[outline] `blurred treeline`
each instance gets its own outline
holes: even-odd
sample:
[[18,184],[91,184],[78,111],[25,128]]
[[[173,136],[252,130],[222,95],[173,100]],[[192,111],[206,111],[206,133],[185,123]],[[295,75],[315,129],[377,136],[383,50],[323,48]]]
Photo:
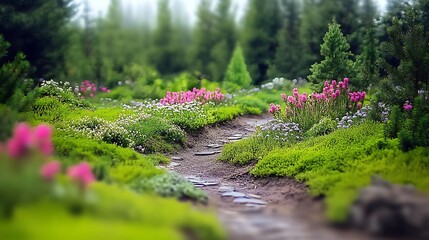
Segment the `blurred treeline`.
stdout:
[[149,9],[139,9],[139,17],[135,18],[130,9],[123,5],[120,0],[111,0],[107,14],[97,16],[89,6],[88,0],[83,2],[83,11],[78,15],[76,2],[69,0],[1,0],[0,5],[0,32],[10,44],[8,57],[1,59],[0,65],[8,61],[19,52],[23,52],[33,68],[28,77],[49,79],[66,80],[76,83],[86,79],[111,87],[116,86],[121,81],[132,80],[142,74],[156,70],[166,79],[186,71],[197,78],[222,82],[233,51],[237,43],[243,47],[246,62],[254,84],[258,84],[275,77],[283,77],[289,79],[308,76],[310,65],[321,60],[320,45],[328,28],[328,24],[334,20],[341,25],[341,29],[350,44],[350,50],[356,57],[363,52],[366,29],[375,29],[374,40],[379,43],[388,39],[387,27],[391,25],[393,16],[402,17],[406,8],[413,4],[420,7],[426,18],[422,20],[427,26],[428,0],[407,1],[403,0],[389,0],[383,15],[374,0],[248,0],[243,19],[237,19],[237,10],[233,7],[234,0],[201,0],[197,13],[197,20],[192,24],[184,9],[186,1],[158,0],[157,13],[151,13]]

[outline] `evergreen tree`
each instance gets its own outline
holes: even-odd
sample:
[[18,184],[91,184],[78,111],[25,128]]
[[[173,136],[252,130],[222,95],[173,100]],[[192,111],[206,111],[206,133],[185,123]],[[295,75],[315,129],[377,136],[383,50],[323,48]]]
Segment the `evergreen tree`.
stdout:
[[18,0],[4,0],[0,2],[0,32],[11,45],[9,49],[10,53],[6,61],[12,61],[14,56],[19,52],[23,52],[34,69],[35,77],[52,78],[63,69],[64,61],[64,55],[67,48],[69,31],[66,27],[73,12],[72,0],[34,0],[30,1]]
[[192,57],[194,64],[194,69],[201,72],[203,78],[211,78],[210,73],[209,66],[212,61],[212,50],[216,44],[214,34],[214,24],[215,17],[210,9],[210,0],[202,0],[200,3],[197,14],[197,22],[194,28],[193,39],[192,53]]
[[340,25],[335,22],[329,24],[328,31],[323,38],[324,42],[321,46],[321,54],[324,58],[321,62],[313,64],[310,70],[313,73],[307,78],[312,82],[320,87],[323,82],[327,80],[337,79],[340,80],[346,77],[351,78],[349,79],[354,80],[355,75],[354,68],[354,64],[351,58],[354,55],[349,51],[350,47],[345,37],[341,31]]
[[278,38],[278,47],[273,64],[269,72],[270,78],[273,78],[281,76],[290,79],[305,75],[306,70],[302,71],[303,65],[302,67],[301,55],[302,49],[299,32],[300,18],[299,2],[296,0],[282,0],[281,2],[283,18],[284,18],[281,30],[279,31]]
[[8,49],[10,45],[9,43],[5,41],[2,35],[0,35],[0,103],[5,103],[15,92],[15,90],[19,85],[23,79],[24,75],[27,71],[29,67],[29,63],[25,60],[25,56],[22,52],[13,57],[13,60],[9,62],[5,61],[8,54]]
[[230,62],[228,66],[223,84],[224,89],[229,92],[233,92],[251,86],[252,80],[247,68],[241,47],[237,45],[234,51]]
[[386,78],[382,81],[381,86],[380,99],[391,103],[402,104],[407,100],[414,100],[419,94],[419,90],[425,99],[429,99],[429,33],[424,31],[424,26],[419,22],[420,17],[415,9],[410,9],[406,11],[406,15],[402,20],[398,18],[393,18],[393,25],[387,29],[390,38],[388,42],[383,42],[381,46],[384,53],[388,56],[398,59],[399,63],[392,64],[386,58],[382,62],[382,66],[388,74]]
[[276,37],[281,25],[281,20],[279,8],[279,4],[277,0],[268,0],[264,1],[258,0],[250,0],[245,18],[243,33],[243,42],[245,54],[249,67],[249,71],[253,79],[255,84],[259,85],[269,77],[267,76],[270,63],[274,59],[278,43]]
[[356,63],[358,72],[357,75],[357,79],[356,84],[359,88],[364,89],[369,88],[370,84],[374,84],[378,83],[379,75],[379,68],[377,62],[379,58],[379,53],[377,47],[377,40],[375,34],[375,28],[374,24],[368,26],[363,43],[363,52],[358,57]]
[[209,70],[211,78],[216,81],[221,81],[223,78],[230,59],[235,46],[237,41],[236,36],[235,23],[234,16],[231,11],[231,0],[219,0],[215,13],[213,14],[214,20],[213,37],[215,43],[210,54],[211,58],[211,62],[209,66]]

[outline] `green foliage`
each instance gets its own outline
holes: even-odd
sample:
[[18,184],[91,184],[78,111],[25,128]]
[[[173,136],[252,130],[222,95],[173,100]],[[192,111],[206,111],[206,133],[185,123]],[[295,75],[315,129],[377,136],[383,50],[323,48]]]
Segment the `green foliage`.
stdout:
[[[44,201],[34,201],[31,205],[23,206],[17,209],[13,221],[5,219],[0,219],[0,237],[5,238],[35,239],[33,238],[56,239],[61,238],[66,234],[70,237],[82,237],[86,239],[98,239],[106,236],[106,225],[109,229],[109,239],[137,238],[144,236],[150,239],[184,239],[190,235],[195,239],[214,240],[226,239],[225,235],[214,216],[194,209],[191,205],[178,202],[172,199],[165,199],[151,195],[137,195],[125,188],[110,184],[96,183],[83,196],[78,198],[81,202],[78,206],[81,211],[75,213],[69,201],[63,194],[54,198],[49,198]],[[43,216],[44,221],[39,220]]]
[[361,54],[357,57],[356,66],[358,70],[357,75],[357,80],[355,84],[359,89],[368,89],[369,85],[374,85],[379,83],[379,68],[377,62],[379,58],[379,55],[375,29],[373,22],[368,27],[366,31],[365,37],[363,41],[363,50]]
[[56,123],[62,120],[66,115],[70,114],[72,108],[67,104],[61,102],[58,98],[52,97],[47,96],[47,97],[38,98],[30,105],[30,109],[33,118],[37,121],[51,123]]
[[3,141],[9,138],[12,134],[13,127],[14,127],[16,123],[20,120],[22,120],[22,117],[15,111],[6,105],[4,105],[0,104],[0,115],[2,116],[0,119],[0,141]]
[[187,180],[181,176],[175,173],[165,173],[167,174],[158,175],[152,178],[148,179],[143,179],[135,182],[130,186],[134,189],[139,192],[152,191],[163,197],[172,197],[183,200],[195,200],[199,202],[206,203],[208,199],[206,194],[201,190],[197,188],[191,183]]
[[279,176],[295,176],[298,174],[316,169],[318,170],[343,171],[353,163],[344,160],[351,159],[355,159],[361,155],[365,156],[373,152],[383,145],[382,141],[383,137],[383,125],[369,122],[349,129],[340,129],[328,135],[311,139],[297,144],[292,147],[272,152],[263,158],[255,167],[251,173],[260,176],[274,175]]
[[248,88],[252,82],[252,80],[247,69],[241,47],[237,45],[227,69],[226,75],[224,80],[223,87],[227,92],[234,92],[240,89],[244,88]]
[[429,191],[427,175],[429,171],[428,157],[429,153],[428,148],[420,148],[404,153],[398,149],[398,141],[385,141],[383,137],[383,125],[378,123],[366,122],[361,125],[347,129],[340,129],[328,135],[310,139],[292,146],[280,149],[275,149],[260,160],[250,173],[260,176],[274,175],[279,176],[293,176],[300,181],[304,181],[309,185],[311,194],[315,196],[325,196],[327,207],[326,213],[329,220],[336,222],[344,222],[347,218],[348,210],[360,188],[369,184],[372,174],[379,174],[384,178],[395,183],[411,183],[421,190]]
[[[38,77],[53,78],[55,73],[59,73],[64,63],[64,55],[68,42],[67,40],[68,34],[66,26],[72,14],[73,8],[71,0],[36,0],[31,2],[17,1],[2,1],[0,7],[2,13],[0,31],[3,35],[5,39],[11,43],[10,54],[15,55],[19,52],[23,52],[28,60],[35,69],[35,75]],[[28,67],[26,63],[24,65],[16,64],[21,70],[15,73],[21,74],[23,66]],[[17,54],[17,61],[23,61],[23,55]]]
[[245,13],[243,30],[242,31],[242,39],[246,62],[247,62],[250,75],[253,80],[253,84],[258,85],[267,80],[270,63],[275,57],[278,42],[277,41],[276,37],[281,24],[279,1],[268,1],[250,0],[248,4],[247,12]]
[[25,55],[20,52],[9,62],[7,61],[8,55],[8,50],[10,46],[8,42],[4,40],[3,36],[0,33],[0,80],[1,78],[0,87],[0,103],[6,103],[7,100],[13,96],[14,92],[19,86],[22,82],[25,74],[29,68],[29,63],[25,59]]
[[333,21],[329,26],[328,32],[324,35],[323,42],[320,52],[324,59],[320,63],[316,63],[311,66],[310,70],[312,74],[307,78],[312,82],[318,86],[320,89],[324,81],[333,79],[338,80],[342,79],[346,77],[353,79],[355,75],[354,70],[354,64],[352,60],[353,54],[349,51],[350,47],[345,37],[341,31],[340,25]]
[[389,40],[382,43],[382,50],[388,56],[385,58],[393,58],[397,61],[393,63],[386,60],[382,60],[382,66],[387,73],[387,77],[381,81],[379,96],[380,100],[390,104],[402,105],[407,100],[411,100],[419,96],[419,91],[423,90],[422,94],[424,98],[427,98],[429,93],[428,88],[429,64],[429,34],[425,32],[424,27],[419,21],[419,15],[415,10],[410,9],[406,11],[406,16],[402,19],[394,18],[392,26],[388,27]]
[[283,19],[281,28],[277,35],[278,41],[278,45],[273,63],[270,67],[269,71],[269,77],[274,78],[280,76],[290,79],[296,78],[305,74],[302,70],[303,69],[302,62],[302,48],[303,48],[300,37],[300,31],[299,27],[301,22],[300,13],[300,2],[296,0],[281,0],[280,5],[282,10],[282,17]]
[[400,130],[401,126],[402,126],[404,121],[404,117],[399,107],[397,106],[393,106],[390,113],[388,122],[387,122],[385,130],[385,136],[389,138],[396,138],[398,133]]
[[336,121],[329,118],[324,117],[316,124],[311,127],[306,133],[307,136],[311,137],[315,137],[329,134],[337,129],[337,125],[338,123]]
[[244,110],[239,106],[235,105],[236,106],[221,106],[213,108],[209,110],[208,111],[208,115],[211,120],[210,121],[211,124],[216,123],[218,123],[232,120],[236,117],[244,114]]

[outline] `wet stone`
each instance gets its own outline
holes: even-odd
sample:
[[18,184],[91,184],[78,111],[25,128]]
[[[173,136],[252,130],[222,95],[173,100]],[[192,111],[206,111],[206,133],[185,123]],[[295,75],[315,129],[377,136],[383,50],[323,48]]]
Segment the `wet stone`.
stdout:
[[250,198],[261,199],[261,196],[253,194],[248,194],[246,195]]
[[203,185],[208,186],[215,186],[219,185],[219,183],[214,181],[206,181],[202,183]]
[[243,134],[235,134],[231,137],[238,137],[242,138],[243,136]]
[[182,157],[174,156],[170,158],[172,159],[170,160],[175,161],[181,161],[184,159]]
[[264,201],[258,199],[248,198],[240,197],[242,198],[237,198],[233,201],[234,203],[247,204],[254,204],[265,205],[268,203]]
[[197,187],[201,188],[205,186],[206,185],[200,184],[194,184],[195,187]]
[[223,146],[219,144],[210,144],[206,146],[209,148],[220,148]]
[[231,141],[232,140],[241,140],[242,138],[242,136],[234,136],[226,138]]
[[212,151],[209,151],[205,152],[197,152],[193,154],[196,156],[207,156],[216,154],[216,152]]
[[248,203],[244,205],[247,207],[252,208],[256,208],[260,209],[261,208],[265,208],[266,206],[267,205],[254,204]]
[[171,162],[168,166],[169,168],[176,167],[181,165],[181,163],[173,162]]
[[222,186],[218,188],[219,192],[233,192],[236,190],[232,187],[228,186]]
[[240,192],[236,192],[232,191],[233,192],[226,192],[222,193],[222,195],[220,196],[224,197],[228,197],[241,198],[245,198],[246,196],[246,194]]

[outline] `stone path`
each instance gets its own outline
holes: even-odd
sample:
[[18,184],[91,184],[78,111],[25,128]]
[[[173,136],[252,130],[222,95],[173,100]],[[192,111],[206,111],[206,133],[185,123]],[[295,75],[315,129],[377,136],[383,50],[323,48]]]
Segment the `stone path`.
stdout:
[[[300,200],[311,202],[311,198],[307,195],[305,186],[291,180],[279,179],[266,183],[262,180],[251,177],[247,172],[250,168],[236,166],[215,160],[221,152],[223,145],[232,142],[238,141],[249,136],[254,132],[257,125],[265,123],[270,119],[266,117],[243,117],[229,125],[223,126],[195,137],[195,143],[190,149],[186,149],[172,157],[171,162],[167,167],[172,170],[181,174],[197,187],[207,192],[211,206],[216,208],[220,221],[228,231],[230,239],[235,240],[243,239],[248,240],[297,240],[302,239],[311,240],[325,239],[329,240],[356,239],[373,239],[365,235],[352,232],[334,230],[317,221],[309,221],[308,214],[313,212],[306,208],[304,216],[294,209],[300,206]],[[322,211],[315,211],[314,215],[320,217]]]

